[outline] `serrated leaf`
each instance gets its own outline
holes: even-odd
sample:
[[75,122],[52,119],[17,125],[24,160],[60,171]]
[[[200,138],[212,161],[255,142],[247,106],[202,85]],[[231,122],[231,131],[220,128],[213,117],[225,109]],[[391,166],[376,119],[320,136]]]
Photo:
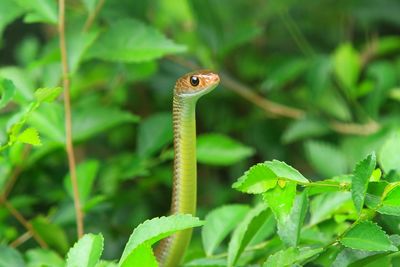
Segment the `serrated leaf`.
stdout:
[[256,194],[265,192],[275,187],[278,180],[280,179],[288,181],[292,181],[298,183],[308,183],[309,181],[299,172],[297,170],[283,162],[275,160],[263,162],[251,167],[247,172],[234,183],[232,187],[240,191],[247,193]]
[[380,213],[385,214],[391,215],[400,216],[400,187],[398,186],[397,186],[390,191],[383,200],[377,211]]
[[281,216],[281,218],[278,222],[277,227],[278,225],[278,233],[281,239],[286,245],[294,247],[298,245],[300,238],[300,232],[304,222],[308,207],[308,197],[306,189],[305,191],[295,197],[293,205],[291,209],[290,213],[285,216]]
[[0,244],[0,267],[24,267],[26,266],[23,259],[22,255],[16,250],[13,248]]
[[24,8],[28,12],[23,20],[28,23],[35,23],[39,22],[46,23],[57,24],[58,20],[57,11],[57,6],[55,1],[51,0],[17,0],[20,6]]
[[309,181],[298,171],[289,165],[284,162],[276,160],[272,160],[274,161],[266,161],[264,164],[274,172],[278,178],[299,183],[309,183]]
[[305,147],[306,155],[313,168],[323,175],[327,177],[331,177],[342,174],[346,173],[347,169],[347,164],[345,154],[337,148],[331,144],[319,141],[309,141],[305,143]]
[[320,194],[314,198],[310,205],[310,210],[311,214],[310,223],[312,225],[317,224],[327,219],[331,218],[334,213],[348,202],[351,201],[351,192],[330,192],[328,193]]
[[246,171],[244,175],[238,179],[238,181],[233,184],[232,187],[242,192],[253,194],[257,194],[265,192],[272,188],[276,186],[278,179],[275,173],[273,173],[264,163],[260,163],[253,166],[247,171]]
[[[88,201],[90,193],[91,193],[93,185],[100,165],[98,161],[94,160],[87,160],[77,165],[76,170],[77,179],[80,199],[84,206],[86,201]],[[73,198],[73,192],[70,175],[69,173],[64,179],[64,185],[71,198]]]
[[[292,182],[285,182],[283,189],[281,186],[277,186],[273,189],[266,192],[263,195],[264,200],[266,201],[273,212],[274,216],[277,221],[278,231],[279,236],[285,244],[292,245],[296,244],[298,239],[299,231],[301,227],[304,217],[305,210],[302,209],[305,208],[303,200],[299,199],[298,200],[296,208],[293,213],[293,218],[290,217],[296,195],[296,183]],[[289,223],[287,222],[291,219],[295,220]]]
[[296,120],[292,123],[289,126],[285,131],[282,137],[282,141],[286,143],[290,143],[296,141],[306,138],[312,137],[321,136],[331,131],[326,123],[317,119],[307,117],[299,120]]
[[362,221],[349,230],[340,240],[343,245],[350,248],[371,251],[396,251],[398,250],[396,246],[394,246],[389,237],[378,225],[370,221]]
[[52,102],[61,94],[62,90],[62,88],[60,87],[57,87],[53,88],[41,88],[37,89],[34,93],[34,95],[37,101],[42,102]]
[[358,163],[355,168],[353,172],[352,185],[351,189],[352,197],[355,207],[358,213],[360,213],[363,206],[368,186],[369,180],[375,168],[376,164],[376,157],[374,152],[366,158]]
[[41,144],[41,140],[40,140],[38,131],[34,128],[27,128],[21,133],[17,136],[17,141],[23,143],[30,144],[36,146],[42,145]]
[[270,213],[266,205],[260,204],[249,212],[243,220],[241,224],[236,228],[229,243],[228,250],[228,267],[234,266],[237,261],[244,250],[254,237],[261,228]]
[[386,140],[381,149],[379,153],[379,157],[378,158],[380,165],[385,173],[389,173],[390,171],[391,170],[400,171],[400,153],[398,153],[400,150],[400,135],[399,133],[395,133]]
[[172,141],[173,137],[172,122],[172,117],[170,113],[159,113],[145,119],[141,122],[139,126],[138,133],[137,145],[138,154],[143,157],[147,157],[153,155],[164,146],[168,144]]
[[119,266],[124,266],[126,259],[131,256],[136,258],[136,256],[132,256],[133,254],[138,253],[137,248],[142,245],[146,246],[150,246],[156,242],[178,231],[186,229],[203,225],[204,223],[197,218],[187,214],[179,214],[166,217],[154,218],[146,221],[135,228],[128,241],[119,262]]
[[29,117],[28,122],[29,124],[37,129],[40,129],[41,134],[49,138],[50,140],[55,141],[61,144],[65,143],[65,133],[64,118],[63,111],[61,103],[54,102],[52,103],[44,103],[40,106],[38,110],[34,111]]
[[359,53],[354,49],[350,43],[346,43],[339,46],[335,52],[333,57],[334,67],[334,72],[337,78],[341,84],[344,88],[346,93],[349,97],[355,97],[356,95],[355,86],[357,82],[361,68],[361,63]]
[[26,258],[27,263],[27,267],[59,267],[65,267],[65,263],[63,259],[55,252],[51,250],[45,249],[41,249],[35,248],[37,249],[32,249],[26,252],[25,256]]
[[143,266],[150,267],[157,267],[159,266],[157,262],[157,260],[154,255],[151,246],[145,243],[140,245],[135,249],[135,253],[131,253],[120,266],[123,267]]
[[234,164],[254,154],[254,149],[244,145],[234,140],[227,136],[220,134],[206,134],[198,136],[197,141],[197,158],[200,163],[213,165],[226,166]]
[[299,248],[291,247],[280,251],[268,257],[267,261],[261,266],[266,267],[275,267],[288,266],[292,266],[296,263],[299,263],[312,257],[318,254],[323,251],[323,248],[315,248],[305,247]]
[[142,62],[156,59],[168,54],[172,54],[185,51],[185,46],[176,44],[172,41],[168,39],[156,29],[137,20],[131,19],[119,19],[121,20],[114,21],[106,31],[100,36],[98,40],[89,51],[88,58],[96,58],[110,61],[131,62]]
[[15,94],[16,90],[16,89],[12,81],[7,79],[0,79],[0,92],[1,96],[0,101],[0,109],[4,108],[13,98]]
[[249,210],[249,206],[236,204],[237,205],[229,205],[225,206],[215,209],[208,214],[205,219],[205,223],[202,229],[202,237],[203,247],[205,252],[207,256],[211,256],[215,250],[224,239],[244,217]]
[[66,267],[95,267],[99,260],[103,250],[104,239],[101,233],[97,235],[91,234],[86,234],[81,238],[79,240],[69,251],[67,255]]

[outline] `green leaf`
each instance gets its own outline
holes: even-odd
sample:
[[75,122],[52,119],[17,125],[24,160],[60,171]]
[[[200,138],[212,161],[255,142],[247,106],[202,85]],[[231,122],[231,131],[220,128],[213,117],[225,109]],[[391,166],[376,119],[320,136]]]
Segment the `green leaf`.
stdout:
[[34,93],[34,95],[37,101],[42,102],[52,102],[61,94],[62,90],[62,88],[60,87],[57,87],[53,88],[41,88],[37,89]]
[[4,245],[0,244],[0,267],[22,267],[26,266],[23,259],[21,255],[18,251],[13,248],[8,247]]
[[347,172],[347,164],[345,154],[337,148],[331,144],[319,141],[309,141],[305,143],[305,147],[306,155],[313,168],[323,175],[327,177],[332,177],[338,175],[343,174]]
[[[293,206],[295,202],[296,192],[296,183],[292,182],[285,182],[283,188],[280,185],[271,190],[264,193],[263,196],[264,200],[268,203],[268,205],[271,209],[277,221],[278,233],[283,242],[286,244],[293,246],[298,243],[298,238],[302,223],[303,223],[306,210],[305,199],[299,197],[296,203],[297,205],[293,211],[292,215],[291,217],[291,213]],[[294,220],[290,222],[290,220]]]
[[312,225],[317,224],[327,219],[331,218],[333,214],[348,202],[351,201],[351,196],[350,192],[331,192],[327,193],[321,194],[314,198],[310,205],[310,210],[311,214],[310,223]]
[[106,261],[102,260],[101,261],[100,260],[96,266],[97,267],[118,267],[118,264],[114,262],[110,261]]
[[0,2],[0,44],[2,43],[1,42],[3,31],[7,26],[9,24],[19,17],[23,12],[23,9],[16,4],[14,0],[3,0],[1,1]]
[[7,79],[0,79],[0,92],[1,96],[0,101],[0,109],[4,108],[13,98],[15,94],[16,89],[12,81]]
[[278,252],[268,257],[268,260],[261,266],[266,267],[275,267],[288,266],[292,266],[296,263],[301,263],[301,262],[310,258],[318,254],[323,251],[323,248],[315,248],[305,247],[299,248],[291,247],[286,249],[278,251]]
[[[83,205],[88,201],[90,193],[91,193],[96,176],[98,172],[99,166],[99,162],[95,160],[87,160],[87,161],[80,163],[76,168],[77,179],[80,199]],[[73,198],[73,192],[70,175],[69,173],[64,179],[64,185],[71,198]]]
[[92,46],[99,35],[99,30],[82,31],[80,22],[78,25],[73,25],[74,27],[69,26],[67,34],[67,42],[68,60],[70,75],[72,76],[78,69],[80,64],[90,47]]
[[223,206],[213,210],[207,215],[205,219],[205,223],[202,229],[202,235],[203,247],[205,252],[207,256],[211,256],[215,250],[229,233],[233,230],[236,226],[244,217],[249,210],[249,206],[236,204],[237,205],[231,205]]
[[300,77],[305,71],[308,65],[308,61],[303,58],[296,58],[294,59],[290,59],[283,61],[284,63],[280,65],[275,67],[272,72],[268,74],[268,78],[264,80],[261,86],[263,89],[270,90],[274,90],[279,89],[294,80]]
[[369,180],[375,168],[376,164],[376,157],[374,152],[366,158],[357,164],[353,173],[351,192],[353,201],[356,209],[359,214],[363,206],[368,186]]
[[135,248],[134,253],[131,253],[124,261],[120,266],[123,267],[144,266],[149,267],[157,267],[159,266],[155,257],[153,253],[152,249],[150,245],[146,243],[140,245]]
[[138,131],[138,137],[137,144],[138,154],[143,157],[148,157],[154,154],[166,145],[172,141],[173,137],[172,122],[172,118],[170,113],[159,113],[145,119],[140,123]]
[[20,143],[30,144],[36,146],[42,145],[41,144],[41,142],[38,131],[34,128],[27,128],[21,133],[17,136],[17,141],[22,142]]
[[379,213],[391,215],[400,216],[400,187],[398,186],[394,188],[386,195],[386,196],[377,210]]
[[197,141],[197,158],[200,163],[213,165],[226,166],[234,164],[254,154],[254,149],[246,146],[234,140],[227,136],[220,134],[206,134],[198,136]]
[[290,143],[296,141],[306,138],[320,136],[327,134],[330,130],[328,126],[325,122],[314,118],[305,117],[305,118],[297,120],[290,124],[288,128],[285,131],[282,137],[282,141],[286,143]]
[[110,61],[133,62],[139,62],[153,60],[169,54],[173,54],[185,51],[185,47],[177,44],[167,38],[154,28],[134,19],[119,19],[121,20],[114,21],[106,31],[100,36],[98,40],[89,51],[88,58],[96,58]]
[[299,244],[300,236],[300,232],[307,212],[308,206],[308,197],[306,189],[301,194],[296,196],[294,201],[293,206],[289,214],[283,216],[278,220],[278,233],[281,239],[286,245],[295,247]]
[[225,267],[227,266],[227,262],[226,259],[221,259],[203,258],[199,258],[201,259],[196,259],[184,264],[185,267]]
[[349,97],[356,97],[355,87],[358,80],[361,69],[361,65],[359,53],[354,49],[350,43],[346,43],[339,46],[335,52],[333,57],[334,67],[334,72],[337,78],[343,87],[344,87],[345,91]]
[[64,145],[65,139],[65,134],[64,117],[62,105],[59,103],[53,102],[55,103],[44,103],[35,111],[29,116],[28,123],[35,128],[40,130],[41,135],[48,137],[51,140]]
[[290,181],[297,183],[309,183],[309,181],[298,171],[284,162],[276,160],[272,160],[274,161],[267,161],[264,163],[271,171],[275,173],[278,178]]
[[246,193],[257,194],[265,192],[270,189],[275,187],[278,179],[302,183],[308,183],[308,180],[297,171],[297,170],[283,162],[274,160],[272,161],[267,161],[263,163],[260,163],[252,167],[241,177],[234,183],[232,187],[238,190]]
[[377,44],[376,53],[380,56],[384,56],[386,55],[400,50],[400,37],[398,36],[383,36],[379,38]]
[[[156,242],[178,231],[186,229],[203,225],[203,222],[197,218],[190,215],[184,214],[179,214],[166,217],[154,218],[146,221],[135,228],[128,241],[119,262],[119,266],[129,266],[124,263],[130,257],[134,257],[135,259],[138,257],[146,257],[146,259],[150,259],[148,254],[152,251],[145,248],[150,246]],[[143,254],[143,249],[145,251]]]
[[121,124],[128,123],[135,123],[139,121],[139,118],[135,115],[126,111],[121,110],[113,107],[99,106],[100,104],[98,102],[98,106],[92,106],[80,107],[73,110],[73,122],[72,120],[73,137],[74,141],[82,141],[90,138],[97,134],[101,133],[111,128]]
[[95,10],[97,3],[100,1],[98,0],[82,0],[82,1],[89,13],[95,12],[93,11]]
[[400,135],[399,133],[395,133],[385,141],[379,153],[378,158],[380,165],[385,173],[389,173],[390,170],[400,171],[400,153],[398,153],[400,150]]
[[283,188],[281,185],[277,186],[273,189],[266,192],[263,195],[264,200],[266,201],[273,212],[278,222],[280,221],[284,221],[286,216],[288,216],[292,208],[296,194],[296,184],[292,182],[284,182]]
[[273,173],[264,163],[260,163],[253,166],[241,177],[231,186],[234,188],[242,192],[252,194],[257,194],[265,192],[275,187],[277,183],[278,179],[275,173]]
[[66,234],[61,227],[54,223],[50,223],[47,218],[41,217],[43,216],[38,216],[31,222],[34,229],[38,234],[49,246],[49,247],[54,249],[61,254],[65,254],[68,250],[69,246]]
[[369,95],[365,104],[366,110],[374,117],[378,117],[379,110],[387,97],[390,89],[391,89],[397,85],[397,77],[398,75],[395,69],[395,65],[389,61],[378,61],[372,63],[368,65],[367,74],[368,78],[374,82],[374,86],[373,89]]
[[93,234],[85,234],[69,251],[67,255],[66,267],[94,267],[98,263],[103,250],[103,246],[104,240],[102,234],[95,235]]
[[45,249],[41,249],[35,248],[37,249],[32,249],[30,250],[25,254],[27,263],[27,267],[65,267],[65,263],[63,259],[56,253],[53,251]]
[[233,233],[231,239],[229,243],[228,252],[228,267],[231,267],[235,265],[243,251],[256,235],[263,225],[268,216],[270,212],[265,205],[260,204],[249,212]]
[[364,221],[357,224],[353,227],[341,238],[340,242],[345,246],[353,249],[357,249],[371,251],[396,251],[398,250],[396,246],[394,246],[389,237],[378,225],[370,221]]
[[37,22],[44,23],[57,24],[58,20],[57,11],[57,6],[55,1],[51,0],[17,0],[18,4],[22,7],[28,12],[23,20],[27,23],[39,23]]

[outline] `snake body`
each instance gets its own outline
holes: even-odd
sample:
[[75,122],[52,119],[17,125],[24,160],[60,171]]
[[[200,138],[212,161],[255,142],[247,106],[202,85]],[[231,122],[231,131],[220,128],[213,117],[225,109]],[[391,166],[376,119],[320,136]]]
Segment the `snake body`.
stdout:
[[[196,128],[195,111],[197,100],[202,96],[214,89],[219,84],[219,76],[211,71],[207,70],[202,70],[196,72],[188,73],[177,80],[174,90],[173,105],[174,154],[173,186],[171,210],[172,214],[190,214],[195,215],[196,210],[197,188],[196,144]],[[175,267],[179,265],[190,242],[192,233],[191,228],[177,233],[168,238],[163,240],[158,247],[156,253],[157,258],[161,267]]]

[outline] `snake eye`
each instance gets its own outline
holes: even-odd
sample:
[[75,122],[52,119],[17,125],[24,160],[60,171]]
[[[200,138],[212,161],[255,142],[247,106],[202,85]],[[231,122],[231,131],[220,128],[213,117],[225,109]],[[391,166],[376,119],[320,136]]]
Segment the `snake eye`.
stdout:
[[199,78],[196,76],[191,76],[190,79],[190,84],[193,86],[198,86],[200,81],[199,82]]

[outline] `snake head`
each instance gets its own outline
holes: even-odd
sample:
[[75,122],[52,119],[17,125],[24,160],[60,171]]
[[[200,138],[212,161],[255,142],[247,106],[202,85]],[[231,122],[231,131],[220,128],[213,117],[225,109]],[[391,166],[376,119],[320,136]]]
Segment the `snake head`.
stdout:
[[199,97],[211,91],[218,85],[220,80],[219,75],[209,70],[201,70],[199,71],[191,72],[184,75],[177,80],[175,87],[175,94],[179,96],[186,97]]

